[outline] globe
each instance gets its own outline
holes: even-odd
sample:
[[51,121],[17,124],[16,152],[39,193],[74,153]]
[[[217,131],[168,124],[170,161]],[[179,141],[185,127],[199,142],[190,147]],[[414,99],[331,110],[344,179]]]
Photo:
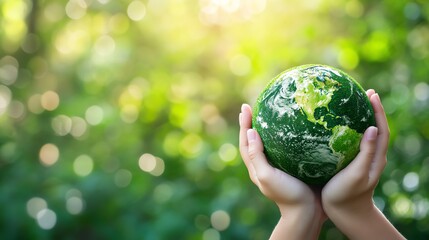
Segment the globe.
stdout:
[[343,71],[326,65],[303,65],[285,71],[270,81],[257,99],[254,107],[252,119],[253,128],[257,130],[262,140],[266,157],[273,166],[297,178],[310,185],[324,185],[337,173],[344,168],[355,158],[359,151],[360,142],[364,132],[368,127],[376,125],[373,110],[365,91],[356,81]]

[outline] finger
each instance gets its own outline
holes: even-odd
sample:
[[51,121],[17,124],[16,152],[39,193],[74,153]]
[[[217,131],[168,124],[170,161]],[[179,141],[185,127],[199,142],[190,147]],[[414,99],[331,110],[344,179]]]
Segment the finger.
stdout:
[[248,145],[247,134],[247,130],[251,128],[251,120],[252,122],[251,115],[251,110],[249,105],[245,104],[243,104],[241,108],[241,112],[239,116],[240,125],[239,144],[240,151],[245,161],[249,157],[245,157],[248,155]]
[[241,108],[241,113],[242,113],[244,117],[243,118],[244,121],[241,123],[243,127],[247,128],[251,128],[252,126],[252,111],[251,107],[247,104],[243,104]]
[[309,196],[312,192],[303,182],[270,165],[266,157],[265,157],[263,144],[259,135],[256,130],[252,129],[247,130],[249,145],[249,154],[252,164],[254,167],[256,179],[256,184],[264,195],[277,202],[278,200],[285,201],[298,202],[303,199],[303,196]]
[[252,129],[248,129],[247,134],[249,145],[248,152],[250,160],[254,168],[255,172],[255,174],[259,182],[261,181],[261,180],[265,182],[265,180],[270,178],[270,176],[272,176],[274,169],[268,162],[263,151],[263,145],[259,135],[256,130]]
[[377,145],[377,140],[378,128],[373,126],[371,126],[365,131],[360,144],[360,151],[354,161],[359,165],[360,165],[360,170],[366,172],[370,171],[369,170],[375,154]]
[[374,93],[375,95],[375,90],[371,89],[368,89],[366,92],[366,93],[369,99]]
[[246,148],[245,151],[247,153],[248,142],[247,139],[247,130],[251,128],[252,123],[251,122],[252,120],[251,115],[252,115],[250,106],[246,104],[243,104],[241,108],[241,112],[239,116],[240,126],[240,139],[239,144],[240,148]]
[[248,129],[247,132],[248,141],[249,143],[248,152],[250,159],[250,160],[255,167],[256,171],[266,169],[268,164],[266,160],[265,156],[263,152],[263,145],[259,135],[256,130],[252,129]]
[[387,162],[386,156],[388,147],[390,132],[386,116],[378,94],[374,94],[370,100],[373,106],[377,125],[378,129],[379,128],[377,140],[377,148],[371,168],[371,177],[378,180],[379,177],[385,166]]
[[[374,133],[368,131],[368,128],[361,141],[360,147],[360,151],[353,161],[344,169],[337,174],[332,178],[336,179],[340,178],[347,179],[352,175],[357,181],[363,177],[367,178],[369,169],[371,165],[371,159],[366,158],[368,152],[372,152],[371,146],[368,142],[365,137],[369,135]],[[370,98],[375,94],[375,90],[369,89],[365,92],[370,101]],[[331,182],[338,182],[351,183],[351,181],[340,181],[336,180]],[[374,131],[372,128],[370,131]]]
[[377,140],[377,136],[378,128],[371,126],[365,132],[360,143],[360,150],[358,154],[354,160],[349,164],[349,166],[344,169],[344,172],[350,172],[345,174],[348,175],[353,176],[355,181],[360,181],[366,179],[368,179],[372,161],[373,161],[376,150]]
[[388,146],[390,132],[385,112],[378,94],[375,94],[371,96],[370,101],[374,110],[375,118],[378,130],[378,138],[377,142],[378,156],[383,156],[386,154]]
[[245,104],[243,104],[241,108],[241,112],[239,115],[240,130],[239,139],[239,147],[242,158],[245,165],[248,171],[251,180],[256,184],[257,182],[255,171],[250,159],[248,152],[248,147],[247,130],[250,128],[251,124],[251,110],[249,105]]

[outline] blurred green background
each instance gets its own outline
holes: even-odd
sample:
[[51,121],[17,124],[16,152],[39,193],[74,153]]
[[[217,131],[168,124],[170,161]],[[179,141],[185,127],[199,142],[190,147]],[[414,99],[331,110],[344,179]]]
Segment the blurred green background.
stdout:
[[[204,0],[196,1],[174,0],[0,0],[0,239],[7,239],[267,239],[280,215],[273,203],[263,197],[249,179],[238,152],[238,114],[242,102],[254,103],[256,97],[269,80],[286,68],[309,63],[327,64],[344,69],[366,88],[374,88],[380,93],[392,132],[387,166],[375,193],[374,202],[408,239],[427,239],[429,232],[429,9],[428,0],[384,0],[380,1],[360,0]],[[329,221],[324,227],[320,239],[346,239]]]

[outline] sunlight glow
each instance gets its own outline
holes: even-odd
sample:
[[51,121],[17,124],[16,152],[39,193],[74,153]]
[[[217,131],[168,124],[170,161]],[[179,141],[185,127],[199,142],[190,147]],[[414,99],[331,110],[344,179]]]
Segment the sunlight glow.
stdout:
[[89,124],[94,126],[99,124],[103,121],[104,115],[103,109],[100,106],[94,105],[88,108],[85,113],[85,118],[88,123]]
[[27,28],[25,22],[26,16],[29,10],[29,6],[27,5],[27,1],[17,0],[12,1],[2,1],[2,4],[0,6],[1,14],[3,19],[0,22],[0,27],[2,30],[2,34],[1,41],[0,45],[2,45],[10,50],[15,50],[19,47],[21,39],[23,38],[26,32]]
[[65,10],[62,4],[58,2],[54,2],[47,5],[46,6],[43,10],[43,14],[44,18],[50,22],[54,22],[58,21],[64,17],[65,11]]
[[83,202],[81,198],[77,197],[71,197],[66,200],[66,208],[69,213],[73,215],[75,215],[81,213],[83,208]]
[[174,131],[172,131],[166,135],[163,141],[163,149],[166,154],[170,156],[177,156],[179,153],[179,146],[177,145],[177,141],[178,143],[182,137],[182,134],[178,132]]
[[[389,161],[372,196],[373,204],[390,220],[407,234],[426,239],[429,232],[429,35],[429,0],[379,1],[347,0],[198,0],[194,1],[178,0],[0,0],[0,167],[3,181],[0,189],[1,211],[0,239],[64,238],[185,239],[219,240],[224,239],[267,239],[278,214],[277,209],[253,186],[240,152],[238,135],[240,135],[239,113],[242,102],[254,105],[267,84],[272,84],[281,72],[305,64],[326,64],[348,72],[365,88],[374,88],[380,95],[390,128]],[[328,117],[332,124],[352,124],[346,116],[335,117],[336,107],[346,106],[347,99],[332,102],[329,108],[317,108],[314,118]],[[325,239],[344,239],[345,235],[331,223],[320,232]],[[304,112],[295,109],[301,124],[306,124]],[[354,108],[344,109],[344,114],[353,114]],[[315,128],[316,135],[330,132]],[[288,92],[296,90],[292,84]],[[296,130],[307,130],[299,125]],[[318,135],[320,142],[327,139]]]
[[90,156],[86,155],[80,155],[74,160],[73,165],[73,169],[76,175],[83,177],[87,176],[88,175],[92,172],[94,165],[93,160]]
[[76,20],[81,18],[86,15],[87,3],[83,0],[68,0],[70,1],[66,4],[65,11],[68,17],[74,20]]
[[219,231],[216,230],[212,228],[208,228],[210,229],[205,230],[203,233],[202,239],[205,240],[220,240],[221,238]]
[[91,35],[89,34],[90,30],[90,19],[84,18],[77,21],[71,21],[64,26],[66,27],[63,28],[54,35],[54,45],[56,49],[60,55],[56,56],[59,59],[72,60],[80,56],[85,53],[90,46],[91,42]]
[[362,16],[364,10],[362,4],[359,0],[350,0],[352,1],[348,1],[345,7],[345,10],[348,15],[352,17],[358,18]]
[[237,149],[233,144],[229,143],[224,143],[220,148],[218,152],[220,158],[225,162],[230,162],[237,158],[238,151]]
[[165,165],[163,160],[148,153],[144,153],[146,154],[141,155],[138,162],[139,166],[142,171],[147,172],[154,176],[158,176],[162,175],[165,169]]
[[415,201],[415,209],[414,218],[419,220],[425,218],[429,212],[429,199],[423,198],[422,198]]
[[200,15],[200,19],[202,23],[209,24],[223,24],[227,22],[231,19],[242,20],[248,20],[254,15],[258,14],[265,10],[266,4],[266,0],[200,0],[201,10]]
[[121,119],[126,123],[133,123],[138,119],[139,113],[139,109],[134,105],[129,104],[122,107],[121,106],[120,113]]
[[59,105],[60,101],[59,95],[56,92],[52,91],[48,91],[44,93],[43,93],[41,97],[41,105],[44,109],[48,111],[52,111],[56,109]]
[[57,221],[57,217],[55,212],[51,210],[46,208],[38,212],[37,217],[37,222],[40,228],[47,230],[51,229],[55,226]]
[[420,82],[416,84],[414,88],[414,92],[415,98],[419,100],[420,101],[425,101],[429,99],[429,86],[427,83],[423,82]]
[[78,138],[82,136],[86,133],[87,127],[87,123],[83,118],[79,117],[71,117],[72,125],[72,127],[70,133],[72,136]]
[[218,210],[212,213],[210,218],[212,226],[217,230],[220,231],[226,230],[229,227],[230,223],[230,218],[229,214],[225,211],[221,210]]
[[62,136],[67,136],[65,135],[70,134],[74,137],[78,138],[85,134],[87,128],[87,124],[85,120],[83,118],[77,117],[69,117],[65,115],[58,115],[52,119],[51,124],[52,128],[57,135]]
[[113,54],[115,50],[116,46],[114,39],[111,36],[107,35],[101,35],[96,41],[94,47],[95,53],[101,56],[107,56]]
[[55,226],[57,219],[55,212],[48,208],[47,202],[42,198],[38,197],[33,197],[27,201],[26,208],[27,212],[29,216],[35,219],[40,228],[47,230],[51,229]]
[[397,197],[393,203],[392,208],[394,214],[399,217],[406,218],[412,217],[414,214],[415,206],[413,202],[408,198],[405,196],[401,195]]
[[11,101],[12,97],[12,93],[10,89],[6,86],[2,85],[0,85],[0,115],[4,113],[9,105],[9,104]]
[[8,112],[10,117],[17,119],[21,119],[25,116],[26,110],[24,105],[22,102],[15,100],[13,100],[9,105],[9,107]]
[[74,188],[68,190],[65,197],[66,197],[66,208],[69,213],[73,215],[75,215],[79,214],[83,211],[85,202],[83,201],[82,197],[82,193],[78,190]]
[[43,165],[48,166],[50,166],[54,164],[58,161],[60,152],[57,146],[51,143],[47,143],[41,147],[39,154],[40,161]]
[[66,196],[66,208],[69,213],[73,215],[75,215],[80,214],[83,210],[84,206],[84,202],[82,198],[82,193],[78,190],[73,188],[68,191],[67,192],[65,198]]
[[152,154],[144,153],[139,159],[139,165],[140,169],[146,172],[150,172],[154,170],[156,166],[156,160],[155,156],[151,155]]
[[115,15],[111,16],[108,23],[110,31],[117,34],[122,34],[126,33],[129,28],[130,24],[130,23],[129,19],[125,14],[119,13]]
[[37,197],[33,197],[27,201],[26,207],[28,215],[35,219],[37,218],[37,214],[42,210],[47,208],[47,203],[43,198]]
[[11,85],[15,83],[17,79],[18,75],[18,71],[19,65],[18,61],[13,57],[11,56],[6,56],[0,59],[0,83],[2,83],[6,85]]
[[412,191],[416,190],[419,186],[419,176],[417,173],[413,172],[409,172],[404,176],[403,181],[402,183],[404,188],[408,191]]
[[51,125],[55,133],[60,136],[64,136],[70,133],[72,126],[72,122],[71,118],[65,115],[61,115],[54,117],[52,120]]
[[202,149],[203,147],[204,142],[199,135],[190,133],[192,134],[187,135],[181,140],[180,145],[180,153],[184,156],[188,158],[192,158],[198,155]]
[[143,2],[136,0],[130,3],[127,10],[127,13],[130,19],[134,21],[138,21],[142,20],[145,16],[146,12],[146,8]]

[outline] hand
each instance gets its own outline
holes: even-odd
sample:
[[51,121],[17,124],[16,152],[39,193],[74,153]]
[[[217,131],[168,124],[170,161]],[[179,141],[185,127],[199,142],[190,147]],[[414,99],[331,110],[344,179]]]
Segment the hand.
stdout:
[[371,208],[373,205],[372,199],[373,191],[377,184],[381,174],[386,164],[386,157],[389,138],[389,130],[386,117],[378,95],[372,90],[368,90],[367,94],[374,110],[377,127],[369,127],[365,132],[362,139],[359,153],[353,161],[348,166],[333,177],[324,187],[322,193],[322,199],[325,205],[331,205],[349,207],[357,211],[367,210],[361,208]]
[[322,203],[327,215],[338,228],[351,239],[404,239],[401,235],[375,206],[372,200],[373,193],[382,172],[387,162],[386,158],[389,139],[389,129],[385,113],[379,97],[374,90],[368,90],[367,94],[374,110],[377,127],[369,127],[365,132],[361,141],[359,154],[356,157],[349,165],[337,174],[326,184],[322,191]]
[[243,104],[239,118],[240,122],[240,153],[247,168],[252,181],[266,197],[274,201],[279,207],[282,217],[279,223],[288,225],[289,223],[297,225],[288,232],[285,226],[278,227],[273,233],[272,238],[280,238],[286,234],[291,240],[296,233],[297,239],[308,238],[306,239],[316,238],[322,224],[326,219],[320,200],[320,191],[314,190],[304,183],[296,178],[291,176],[280,170],[271,166],[268,162],[263,152],[263,145],[258,133],[253,129],[251,129],[252,113],[249,105]]

